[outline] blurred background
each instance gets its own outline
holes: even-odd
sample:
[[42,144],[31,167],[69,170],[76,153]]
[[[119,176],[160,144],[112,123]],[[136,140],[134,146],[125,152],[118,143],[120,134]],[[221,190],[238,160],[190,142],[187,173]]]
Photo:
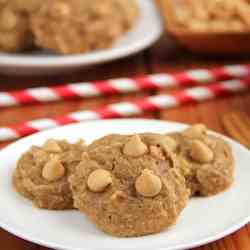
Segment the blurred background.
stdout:
[[[0,144],[3,148],[15,139],[43,130],[48,129],[40,119],[44,119],[58,126],[83,120],[69,119],[71,112],[82,111],[97,112],[101,119],[133,116],[137,118],[146,118],[175,121],[189,124],[203,123],[213,130],[234,138],[249,148],[250,84],[249,78],[250,68],[250,4],[247,0],[92,0],[0,0]],[[199,250],[250,250],[249,224],[236,233],[221,240],[200,248]],[[47,249],[16,237],[0,229],[0,240],[6,250]],[[115,112],[110,105],[116,105],[127,101],[133,104],[141,103],[142,112],[131,115],[126,109],[123,114]],[[169,99],[163,99],[162,95],[174,98],[176,106],[167,105]],[[203,89],[192,89],[199,86]],[[155,103],[150,101],[153,96]]]

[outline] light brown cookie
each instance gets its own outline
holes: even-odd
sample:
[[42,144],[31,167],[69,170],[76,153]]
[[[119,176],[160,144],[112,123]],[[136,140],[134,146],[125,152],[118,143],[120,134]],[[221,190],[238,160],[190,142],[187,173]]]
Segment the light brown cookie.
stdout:
[[193,195],[198,195],[207,196],[214,195],[223,191],[230,187],[233,182],[234,176],[234,161],[230,145],[222,139],[212,135],[207,134],[207,130],[205,126],[200,123],[189,128],[181,133],[169,134],[166,136],[170,136],[176,140],[178,144],[175,152],[180,158],[182,168],[186,170],[185,175],[187,183],[190,188]]
[[68,177],[75,169],[76,165],[78,165],[80,161],[82,153],[84,152],[86,148],[81,140],[73,145],[65,141],[58,141],[50,139],[41,147],[34,146],[29,150],[23,154],[19,160],[13,176],[13,182],[14,186],[19,193],[31,200],[32,200],[34,205],[40,208],[53,209],[69,209],[73,208],[73,203],[71,190],[69,189]]
[[120,37],[126,30],[134,24],[138,14],[138,9],[136,0],[108,0],[104,1],[94,0],[91,1],[87,0],[53,0],[43,4],[39,11],[32,15],[32,28],[35,38],[35,43],[40,47],[64,54],[81,53],[97,49],[100,49],[110,47],[116,39]]
[[84,213],[95,223],[97,227],[105,232],[115,236],[126,237],[145,235],[159,232],[174,224],[187,202],[190,192],[186,187],[185,180],[178,170],[178,161],[172,153],[163,136],[151,134],[145,134],[141,135],[110,135],[102,138],[92,143],[88,148],[88,152],[84,154],[82,161],[77,167],[75,171],[69,180],[73,194],[74,202],[75,207]]

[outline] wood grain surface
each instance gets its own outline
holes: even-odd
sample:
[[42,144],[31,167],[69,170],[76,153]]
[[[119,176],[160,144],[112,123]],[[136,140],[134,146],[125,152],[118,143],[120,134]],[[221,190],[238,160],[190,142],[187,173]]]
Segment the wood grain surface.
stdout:
[[[156,45],[146,51],[129,58],[90,69],[76,72],[66,75],[62,75],[51,77],[12,77],[0,76],[0,90],[12,90],[35,86],[54,85],[60,83],[75,82],[91,80],[96,80],[137,75],[159,72],[173,72],[185,69],[237,63],[250,63],[250,55],[245,55],[230,57],[204,57],[192,55],[176,45],[173,41],[163,37]],[[250,115],[250,92],[244,94],[212,101],[195,105],[191,105],[179,108],[147,114],[143,117],[182,122],[193,124],[199,122],[203,122],[210,128],[221,133],[226,134],[221,121],[222,115],[229,111],[243,111]],[[139,97],[157,93],[152,91],[136,94],[115,96],[108,98],[97,98],[89,100],[74,100],[55,103],[2,109],[0,111],[0,126],[12,124],[36,118],[51,117],[58,115],[62,115],[72,111],[97,107],[110,103],[118,102],[124,100],[133,100]],[[250,224],[237,232],[223,239],[196,249],[203,250],[250,250]],[[0,229],[0,239],[1,245],[0,249],[7,250],[44,250],[47,248],[42,247],[18,238]],[[8,144],[3,142],[0,146],[3,147]],[[170,90],[158,91],[162,93]]]

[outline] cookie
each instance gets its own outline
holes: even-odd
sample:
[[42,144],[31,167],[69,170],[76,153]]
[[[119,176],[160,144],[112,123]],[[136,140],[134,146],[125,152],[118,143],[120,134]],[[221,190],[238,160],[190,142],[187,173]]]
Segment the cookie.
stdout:
[[115,236],[126,237],[138,236],[156,233],[161,231],[174,224],[187,202],[190,193],[185,184],[185,180],[178,169],[178,160],[172,152],[167,140],[162,136],[155,134],[142,134],[140,135],[112,135],[106,136],[94,142],[88,147],[88,151],[84,153],[81,163],[77,166],[76,170],[69,179],[73,195],[75,207],[88,216],[95,224],[98,228],[107,233]]
[[36,207],[48,209],[72,209],[73,207],[72,193],[69,187],[68,177],[75,169],[76,165],[78,165],[80,161],[82,153],[84,152],[86,148],[81,140],[73,145],[63,140],[58,140],[49,139],[42,147],[32,146],[28,151],[24,153],[18,161],[13,177],[13,184],[18,193],[19,193],[31,200]]
[[37,46],[57,52],[65,54],[80,53],[86,52],[97,49],[101,49],[109,47],[125,32],[133,25],[138,15],[138,9],[136,0],[108,0],[104,1],[94,0],[91,1],[87,0],[53,0],[43,4],[40,9],[40,10],[33,14],[31,20],[31,24]]
[[205,126],[201,124],[197,124],[180,133],[168,134],[167,136],[173,138],[179,144],[176,148],[176,153],[180,158],[182,168],[186,169],[185,173],[187,184],[190,188],[193,195],[197,195],[208,196],[217,194],[229,188],[233,182],[234,178],[234,161],[230,145],[224,140],[216,136],[208,134]]
[[5,52],[14,52],[21,51],[30,47],[32,43],[32,37],[31,32],[29,26],[29,21],[28,16],[24,13],[18,10],[13,6],[12,2],[0,5],[0,51]]

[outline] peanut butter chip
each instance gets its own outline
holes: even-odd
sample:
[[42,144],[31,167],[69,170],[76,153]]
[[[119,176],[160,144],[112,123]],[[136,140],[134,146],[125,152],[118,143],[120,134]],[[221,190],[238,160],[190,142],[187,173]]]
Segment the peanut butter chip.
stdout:
[[42,171],[42,174],[43,178],[49,181],[56,181],[60,179],[64,176],[65,172],[65,168],[64,167],[57,158],[52,158],[51,160],[46,163]]
[[100,169],[93,171],[89,176],[87,182],[87,184],[90,190],[94,192],[103,192],[108,186],[112,184],[112,178],[110,172],[106,170],[102,169]]
[[135,185],[136,191],[140,194],[145,197],[153,197],[159,194],[161,190],[162,186],[162,184],[161,179],[157,176],[153,174],[153,172],[147,169],[145,169],[142,173],[137,179]]
[[213,161],[214,155],[213,151],[205,144],[202,142],[198,140],[194,140],[191,146],[191,150],[190,155],[193,160],[200,163],[209,163]]
[[208,137],[204,137],[202,141],[211,149],[214,150],[216,146],[217,145],[216,140],[214,140]]
[[129,140],[125,145],[123,151],[125,155],[133,157],[138,157],[145,154],[148,150],[147,146],[144,144],[139,136],[139,135],[135,134],[137,135],[132,136]]
[[205,135],[206,135],[207,131],[207,129],[205,125],[203,124],[197,124],[195,125],[194,125],[188,128],[182,132],[183,135],[191,139],[198,139]]
[[58,144],[55,140],[51,139],[47,140],[43,146],[43,148],[46,152],[53,153],[58,153],[62,151],[61,147]]

